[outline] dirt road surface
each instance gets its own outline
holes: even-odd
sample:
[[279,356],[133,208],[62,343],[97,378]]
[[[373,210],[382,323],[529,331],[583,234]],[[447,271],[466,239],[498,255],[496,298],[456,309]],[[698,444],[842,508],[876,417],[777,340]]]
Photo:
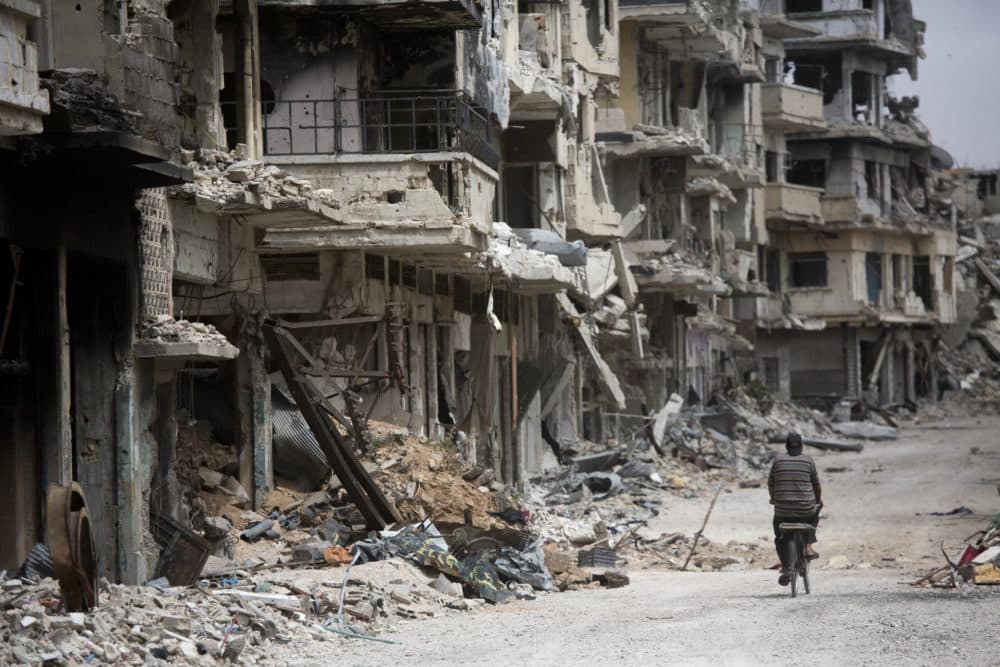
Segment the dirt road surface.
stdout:
[[[907,583],[941,563],[940,544],[954,547],[1000,510],[1000,421],[994,418],[905,428],[898,442],[870,443],[862,454],[816,454],[827,506],[816,548],[822,555],[812,575],[814,594],[791,599],[772,570],[708,573],[687,573],[654,570],[630,571],[631,585],[623,589],[542,595],[539,599],[399,625],[385,636],[403,643],[392,646],[347,639],[304,647],[277,647],[275,656],[290,665],[483,664],[702,664],[725,665],[764,664],[996,664],[1000,619],[999,587],[969,587],[959,590],[912,589]],[[769,509],[765,489],[735,489],[721,496],[705,535],[714,541],[771,539]],[[693,533],[700,525],[709,498],[676,499],[659,519],[656,529]],[[976,511],[974,516],[932,516],[964,506]]]

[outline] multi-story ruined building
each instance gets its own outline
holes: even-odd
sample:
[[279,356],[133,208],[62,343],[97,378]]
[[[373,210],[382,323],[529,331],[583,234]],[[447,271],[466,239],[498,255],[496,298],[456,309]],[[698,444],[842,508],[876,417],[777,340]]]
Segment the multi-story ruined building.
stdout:
[[932,395],[934,325],[955,321],[954,258],[956,248],[954,218],[949,208],[939,206],[934,191],[929,135],[911,121],[906,102],[887,98],[886,78],[904,69],[915,78],[925,24],[913,18],[909,2],[886,0],[787,0],[761,3],[767,15],[780,16],[818,32],[814,35],[788,34],[784,40],[785,57],[770,68],[792,84],[820,91],[827,128],[803,128],[787,138],[787,153],[771,160],[784,169],[782,192],[768,207],[770,248],[761,271],[772,293],[760,310],[757,353],[762,380],[786,398],[864,397],[885,404]]
[[[338,323],[304,332],[301,349],[313,370],[344,369],[375,380],[349,398],[369,415],[436,438],[452,432],[473,462],[514,483],[539,470],[551,444],[578,438],[584,409],[624,405],[621,392],[575,306],[561,294],[569,287],[585,298],[583,247],[565,238],[601,236],[618,225],[593,144],[597,95],[616,86],[617,17],[615,3],[364,2],[343,4],[264,0],[189,2],[127,1],[0,5],[5,47],[2,56],[0,235],[11,257],[2,274],[12,286],[3,336],[5,484],[17,517],[3,536],[2,566],[15,567],[40,535],[45,487],[78,479],[88,497],[102,574],[112,579],[141,582],[157,570],[157,516],[187,523],[196,513],[189,493],[178,484],[178,422],[210,420],[215,439],[234,450],[236,477],[256,507],[264,503],[277,475],[317,482],[325,468],[300,441],[289,442],[276,415],[295,411],[262,336],[264,318]],[[342,411],[344,389],[324,384]],[[63,183],[60,198],[44,194],[54,181]],[[207,327],[180,318],[213,322],[229,341]]]
[[617,366],[632,391],[633,411],[661,406],[673,391],[700,404],[716,391],[740,380],[750,365],[753,298],[764,290],[757,279],[758,248],[766,243],[763,182],[765,138],[762,123],[763,35],[756,12],[742,9],[739,2],[656,2],[623,0],[621,5],[620,94],[601,105],[599,135],[612,200],[624,216],[620,233],[627,262],[638,289],[638,306],[642,313],[642,346],[618,347]]
[[[623,436],[622,416],[640,426],[676,392],[694,407],[755,372],[785,396],[858,395],[875,379],[883,402],[915,397],[929,381],[922,374],[934,323],[953,320],[954,228],[934,196],[928,137],[911,117],[912,102],[884,103],[884,76],[915,64],[922,27],[903,2],[652,0],[481,3],[475,0],[320,2],[301,0],[125,0],[66,3],[0,0],[0,285],[7,294],[0,345],[0,478],[13,518],[0,532],[0,568],[16,567],[41,534],[46,487],[78,480],[87,494],[102,576],[137,583],[157,573],[162,525],[191,525],[206,508],[184,481],[179,449],[202,424],[232,457],[230,471],[253,506],[261,507],[278,481],[316,486],[328,476],[326,456],[302,420],[286,375],[306,375],[346,433],[362,415],[459,444],[468,460],[512,484],[539,472],[565,442]],[[275,319],[294,333],[294,366],[268,354]]]

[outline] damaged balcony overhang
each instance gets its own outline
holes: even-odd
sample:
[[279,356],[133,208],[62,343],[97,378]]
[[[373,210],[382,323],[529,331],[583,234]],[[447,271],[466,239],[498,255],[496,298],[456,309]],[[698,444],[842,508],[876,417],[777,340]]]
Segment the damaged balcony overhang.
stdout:
[[712,16],[706,9],[703,3],[691,0],[618,0],[618,12],[621,20],[628,20],[645,23],[659,23],[703,29],[711,24]]
[[785,14],[779,15],[760,15],[759,21],[762,34],[766,37],[776,39],[799,39],[819,36],[823,34],[823,30],[799,21],[789,19]]
[[734,322],[715,313],[700,303],[697,307],[697,315],[685,318],[689,330],[699,331],[716,336],[725,341],[732,352],[752,352],[754,348],[753,344],[744,337],[736,333],[736,326]]
[[826,327],[826,321],[822,319],[796,315],[792,312],[771,320],[758,318],[755,325],[759,328],[769,330],[823,331]]
[[569,94],[562,85],[548,76],[538,64],[522,57],[518,66],[511,67],[508,79],[510,90],[510,111],[512,120],[528,120],[557,119],[567,107],[571,108],[568,98]]
[[483,256],[484,264],[490,274],[510,282],[514,292],[527,295],[550,294],[574,287],[577,282],[574,272],[562,264],[557,256],[528,248],[505,223],[494,223],[489,248]]
[[707,153],[710,148],[704,139],[679,128],[663,128],[663,134],[653,134],[643,131],[619,132],[602,132],[595,135],[596,145],[601,155],[617,158],[625,158],[639,156],[661,157],[680,156],[695,156]]
[[199,322],[192,322],[185,320],[175,320],[171,315],[163,315],[144,323],[142,331],[133,348],[134,356],[138,358],[155,359],[159,369],[169,372],[175,371],[189,361],[221,361],[235,359],[239,354],[239,349],[232,344],[212,326]]
[[164,187],[190,182],[193,178],[192,170],[172,162],[170,151],[158,144],[125,131],[88,131],[90,132],[46,133],[42,135],[22,138],[18,142],[24,154],[36,156],[30,167],[54,171],[62,170],[84,174],[91,174],[95,165],[100,165],[105,177],[114,177],[135,188]]
[[[692,156],[688,166],[688,174],[695,181],[714,181],[728,189],[741,189],[761,185],[761,175],[758,169],[748,166],[741,165],[725,157],[712,153],[702,155]],[[725,191],[714,192],[690,193],[706,195],[724,195]],[[731,191],[728,196],[732,198]]]
[[706,268],[698,266],[671,252],[674,245],[674,240],[624,241],[622,246],[625,257],[640,292],[653,293],[670,293],[680,297],[691,296],[729,296],[733,289],[719,277]]
[[240,197],[224,202],[200,194],[180,193],[173,197],[191,201],[196,209],[202,212],[220,216],[225,215],[240,217],[253,227],[262,228],[300,227],[306,225],[337,221],[339,217],[331,207],[310,199],[280,199],[261,194],[245,191]]
[[482,27],[483,9],[479,0],[292,0],[258,0],[258,6],[263,9],[270,8],[289,10],[334,11],[356,15],[375,25],[379,30],[390,32],[409,32],[428,29],[451,30],[474,30]]
[[463,256],[468,253],[483,252],[489,249],[488,239],[486,235],[468,225],[419,223],[410,224],[373,222],[364,224],[318,225],[303,227],[267,228],[260,249],[266,251],[300,252],[304,250],[359,250],[391,252],[395,255],[416,254],[424,253],[453,258]]

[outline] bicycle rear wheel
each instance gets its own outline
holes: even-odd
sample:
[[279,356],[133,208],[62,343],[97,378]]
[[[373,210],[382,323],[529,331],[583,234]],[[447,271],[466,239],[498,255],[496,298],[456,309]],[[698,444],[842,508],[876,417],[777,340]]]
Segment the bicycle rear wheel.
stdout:
[[787,569],[790,579],[790,591],[793,598],[797,596],[797,580],[799,568],[799,544],[797,536],[789,536],[786,538],[785,549]]

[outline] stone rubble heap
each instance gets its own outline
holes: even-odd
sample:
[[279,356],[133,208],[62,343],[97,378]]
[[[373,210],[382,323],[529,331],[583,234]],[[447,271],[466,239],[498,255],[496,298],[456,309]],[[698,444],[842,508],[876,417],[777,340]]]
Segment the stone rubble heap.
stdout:
[[232,203],[243,203],[247,192],[277,201],[306,199],[312,197],[312,185],[310,181],[297,178],[275,165],[256,160],[246,159],[246,147],[240,143],[232,152],[204,149],[183,152],[182,159],[194,173],[194,182],[177,187],[179,191],[197,198],[213,202],[221,206]]
[[160,315],[144,322],[140,335],[141,340],[149,342],[178,343],[194,342],[215,345],[222,347],[229,345],[228,339],[211,324],[200,322],[193,322],[183,319],[178,320],[170,315]]

